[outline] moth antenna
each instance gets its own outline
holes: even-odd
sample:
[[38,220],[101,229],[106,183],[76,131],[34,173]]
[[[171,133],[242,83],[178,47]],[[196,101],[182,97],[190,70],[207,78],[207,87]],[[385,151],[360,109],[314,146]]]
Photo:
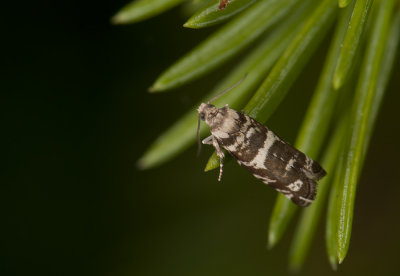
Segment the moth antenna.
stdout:
[[227,92],[231,90],[240,84],[246,77],[248,73],[246,73],[239,81],[230,87],[223,91],[219,93],[206,103],[209,104]]
[[200,113],[198,117],[197,133],[197,137],[198,147],[197,156],[199,156],[201,151],[201,146],[200,131]]

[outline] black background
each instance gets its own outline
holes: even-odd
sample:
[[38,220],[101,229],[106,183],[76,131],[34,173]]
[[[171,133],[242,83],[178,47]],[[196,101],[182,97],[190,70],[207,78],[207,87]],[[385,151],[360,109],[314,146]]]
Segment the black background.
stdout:
[[[126,1],[33,1],[3,7],[2,100],[3,169],[0,198],[1,221],[0,244],[0,275],[285,275],[292,230],[274,250],[266,250],[268,222],[276,193],[258,182],[232,162],[226,165],[223,181],[218,184],[216,172],[202,173],[210,148],[198,159],[193,148],[165,165],[148,171],[138,171],[134,164],[156,136],[194,104],[233,63],[202,80],[168,93],[148,94],[147,89],[161,72],[215,29],[190,31],[181,27],[186,18],[178,8],[151,20],[128,26],[112,26],[108,20]],[[398,59],[378,121],[360,183],[356,204],[351,247],[344,264],[339,269],[339,274],[392,275],[400,272],[397,250],[400,246],[399,201],[399,111],[400,63]],[[269,123],[275,132],[293,142],[326,52],[328,39],[298,81]],[[304,270],[305,275],[332,274],[325,255],[324,232],[321,226]]]

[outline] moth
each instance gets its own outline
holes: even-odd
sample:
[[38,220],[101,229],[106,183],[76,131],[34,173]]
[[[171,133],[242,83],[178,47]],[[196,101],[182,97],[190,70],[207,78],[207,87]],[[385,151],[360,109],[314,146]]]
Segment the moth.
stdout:
[[198,140],[200,143],[199,132],[200,120],[204,121],[210,128],[211,135],[204,139],[201,143],[212,145],[215,149],[220,159],[220,171],[218,180],[220,181],[222,176],[223,168],[224,149],[243,167],[249,171],[264,183],[269,185],[299,206],[306,207],[312,203],[316,194],[317,181],[327,174],[321,166],[306,155],[289,144],[279,137],[265,126],[243,112],[239,112],[230,108],[227,104],[223,108],[218,108],[211,104],[212,101],[226,92],[232,89],[244,79],[244,77],[239,82],[221,93],[206,103],[202,103],[198,109],[199,116],[198,127]]

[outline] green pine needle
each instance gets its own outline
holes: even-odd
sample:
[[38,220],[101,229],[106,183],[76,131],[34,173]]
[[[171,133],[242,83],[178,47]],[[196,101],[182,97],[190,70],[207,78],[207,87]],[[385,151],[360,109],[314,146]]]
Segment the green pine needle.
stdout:
[[135,0],[128,4],[124,7],[116,14],[112,17],[111,22],[114,24],[125,24],[138,22],[147,19],[164,12],[173,7],[185,1],[186,0]]
[[346,80],[352,67],[353,62],[355,58],[356,53],[362,37],[363,31],[365,27],[369,13],[373,0],[357,0],[349,23],[347,28],[347,32],[344,41],[343,40],[341,55],[339,56],[333,80],[333,87],[337,90],[342,87]]

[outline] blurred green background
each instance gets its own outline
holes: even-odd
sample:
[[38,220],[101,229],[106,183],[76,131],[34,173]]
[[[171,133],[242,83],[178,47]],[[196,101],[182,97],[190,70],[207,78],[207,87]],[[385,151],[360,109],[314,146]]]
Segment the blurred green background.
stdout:
[[[2,89],[4,169],[1,191],[0,275],[287,275],[287,256],[292,233],[288,234],[278,246],[270,251],[266,249],[268,223],[276,192],[262,184],[232,161],[227,163],[222,182],[217,182],[217,172],[202,173],[212,148],[205,148],[200,158],[196,158],[194,147],[167,164],[149,171],[136,170],[135,162],[155,138],[185,112],[235,64],[231,63],[211,75],[182,88],[164,94],[148,94],[147,89],[161,72],[215,29],[189,30],[181,27],[186,18],[178,8],[154,19],[128,26],[111,26],[108,19],[127,2],[119,1],[47,1],[20,3],[4,7]],[[400,271],[399,173],[400,97],[400,61],[398,57],[372,141],[358,191],[351,246],[348,256],[337,272],[331,270],[326,259],[323,226],[317,232],[311,254],[301,275],[398,275]],[[323,62],[329,41],[328,37],[268,124],[276,133],[293,143]]]

